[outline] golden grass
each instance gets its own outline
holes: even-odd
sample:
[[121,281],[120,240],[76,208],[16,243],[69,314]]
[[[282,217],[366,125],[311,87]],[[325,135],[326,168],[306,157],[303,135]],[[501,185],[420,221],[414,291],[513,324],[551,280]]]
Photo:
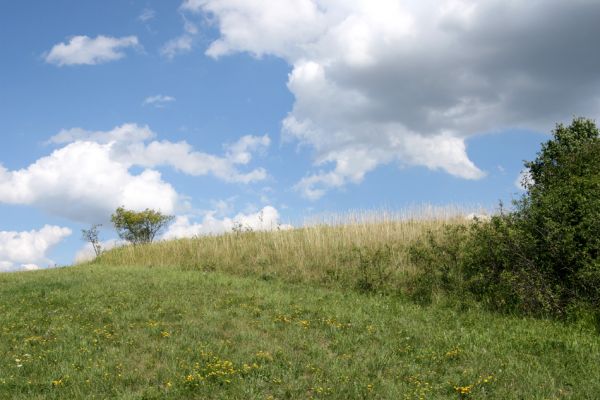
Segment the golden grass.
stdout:
[[[141,266],[167,266],[187,269],[216,270],[243,276],[258,275],[266,279],[277,278],[293,282],[308,282],[338,286],[356,285],[359,263],[370,257],[385,257],[385,272],[390,278],[390,284],[397,283],[414,271],[409,258],[409,246],[430,231],[435,233],[448,224],[465,223],[465,217],[470,209],[455,207],[436,207],[426,206],[399,212],[356,212],[343,215],[329,215],[311,218],[300,228],[262,232],[229,233],[217,236],[208,236],[159,242],[149,245],[120,247],[105,253],[94,262],[104,265]],[[378,250],[386,253],[378,255]]]

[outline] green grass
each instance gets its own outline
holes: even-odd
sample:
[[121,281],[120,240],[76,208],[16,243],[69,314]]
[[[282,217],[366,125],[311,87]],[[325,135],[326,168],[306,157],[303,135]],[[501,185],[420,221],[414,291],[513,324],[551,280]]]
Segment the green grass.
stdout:
[[[394,296],[379,296],[303,282],[293,283],[278,279],[191,270],[174,267],[123,267],[92,265],[54,270],[0,275],[0,399],[363,399],[598,399],[600,388],[600,337],[592,332],[556,322],[503,316],[475,309],[460,311],[437,305],[422,307]],[[470,387],[470,394],[461,395],[454,387]]]

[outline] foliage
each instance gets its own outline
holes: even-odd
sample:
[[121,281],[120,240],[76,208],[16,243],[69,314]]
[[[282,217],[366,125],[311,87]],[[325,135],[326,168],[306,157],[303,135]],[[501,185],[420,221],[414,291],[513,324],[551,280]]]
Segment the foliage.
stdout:
[[102,247],[99,240],[99,228],[103,225],[99,224],[94,224],[88,229],[82,229],[82,239],[87,242],[91,243],[93,250],[97,258],[102,252]]
[[[585,119],[575,119],[570,126],[558,125],[553,133],[553,138],[543,145],[535,160],[525,163],[530,177],[524,181],[527,192],[520,200],[514,202],[514,211],[506,212],[501,208],[500,213],[487,222],[477,221],[459,235],[453,227],[443,237],[413,246],[412,259],[432,276],[440,275],[430,287],[470,295],[496,309],[530,314],[563,315],[577,303],[598,312],[600,301],[600,135],[594,123]],[[441,285],[443,281],[453,282],[451,285]]]
[[569,127],[558,125],[554,133],[554,138],[545,144],[535,160],[526,164],[532,177],[532,183],[528,185],[528,193],[518,205],[518,211],[521,216],[523,231],[531,238],[532,258],[542,274],[550,277],[550,283],[561,288],[559,293],[562,306],[574,299],[583,299],[600,308],[600,132],[593,121],[577,118]]
[[120,238],[134,244],[151,243],[159,232],[169,225],[175,217],[169,215],[165,215],[158,211],[148,209],[138,212],[119,207],[111,217],[111,220]]
[[412,263],[418,267],[418,272],[408,279],[410,283],[408,293],[411,298],[422,304],[430,304],[437,293],[463,293],[464,285],[463,274],[464,252],[467,245],[467,239],[470,229],[464,225],[446,225],[442,231],[435,234],[429,231],[424,239],[411,244],[409,251]]
[[356,261],[359,273],[357,280],[357,288],[364,292],[369,292],[384,291],[389,282],[395,269],[399,267],[397,259],[394,255],[392,248],[388,243],[380,247],[354,247],[352,251],[352,256]]

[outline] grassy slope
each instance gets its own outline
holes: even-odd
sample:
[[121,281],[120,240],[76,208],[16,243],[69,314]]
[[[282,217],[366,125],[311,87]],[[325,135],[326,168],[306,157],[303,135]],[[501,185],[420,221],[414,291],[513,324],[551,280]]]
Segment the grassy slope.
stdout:
[[398,221],[384,215],[376,216],[372,219],[350,216],[339,225],[320,224],[287,231],[265,232],[254,232],[158,242],[148,246],[124,246],[105,253],[95,262],[103,265],[126,266],[130,265],[149,266],[166,266],[203,271],[218,271],[239,276],[274,278],[291,283],[309,283],[331,288],[344,289],[356,287],[365,277],[360,268],[366,264],[369,270],[366,277],[379,291],[396,292],[405,290],[414,274],[414,267],[410,261],[408,248],[410,244],[422,238],[427,231],[438,232],[448,224],[465,223],[464,218],[449,218],[443,215],[438,218],[424,219],[420,218]]
[[597,399],[600,392],[600,338],[595,334],[553,322],[505,317],[475,310],[460,312],[435,306],[423,308],[391,296],[368,296],[355,291],[208,272],[159,267],[111,267],[92,265],[57,270],[0,275],[0,399],[88,399],[92,398],[153,399],[164,398],[233,399],[302,398],[459,399],[454,386],[474,386],[469,397],[480,399]]

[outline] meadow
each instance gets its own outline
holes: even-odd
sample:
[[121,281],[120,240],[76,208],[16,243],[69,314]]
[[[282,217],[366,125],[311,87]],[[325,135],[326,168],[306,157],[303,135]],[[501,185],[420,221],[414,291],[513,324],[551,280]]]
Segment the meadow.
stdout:
[[270,231],[248,231],[243,228],[236,233],[159,242],[150,245],[124,246],[105,253],[94,262],[105,265],[124,266],[162,266],[201,271],[218,271],[239,276],[257,277],[264,280],[277,279],[292,283],[309,283],[331,288],[352,289],[365,285],[390,293],[405,289],[416,271],[410,257],[410,247],[430,232],[439,233],[448,225],[464,224],[469,221],[464,217],[474,210],[482,212],[483,208],[451,206],[442,207],[420,206],[396,212],[382,211],[324,215],[311,218],[305,222],[301,228],[289,230],[274,228]]
[[410,257],[410,246],[429,232],[438,233],[448,224],[468,224],[458,211],[399,218],[364,214],[308,224],[305,228],[270,232],[242,232],[113,249],[89,264],[50,270],[0,275],[0,399],[498,399],[598,399],[600,392],[600,335],[587,325],[493,313],[475,304],[454,304],[440,299],[424,306],[411,300],[411,283],[416,271]]

